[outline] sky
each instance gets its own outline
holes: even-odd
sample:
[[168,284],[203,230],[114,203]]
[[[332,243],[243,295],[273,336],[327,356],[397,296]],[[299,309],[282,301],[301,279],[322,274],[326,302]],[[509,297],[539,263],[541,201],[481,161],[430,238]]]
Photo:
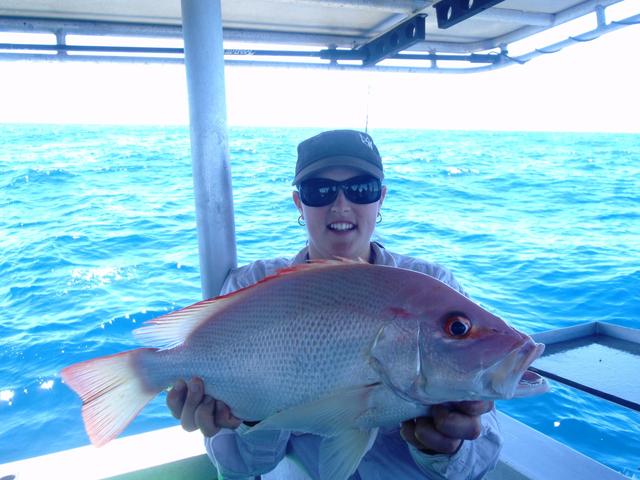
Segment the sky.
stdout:
[[[640,43],[640,25],[635,25],[608,34],[598,39],[569,47],[560,52],[536,58],[527,63],[489,72],[461,75],[346,72],[293,68],[289,69],[226,67],[227,115],[229,125],[345,127],[358,128],[382,128],[565,131],[640,132],[639,58],[637,48]],[[188,124],[186,77],[183,65],[170,65],[67,62],[0,62],[0,123],[169,124]]]

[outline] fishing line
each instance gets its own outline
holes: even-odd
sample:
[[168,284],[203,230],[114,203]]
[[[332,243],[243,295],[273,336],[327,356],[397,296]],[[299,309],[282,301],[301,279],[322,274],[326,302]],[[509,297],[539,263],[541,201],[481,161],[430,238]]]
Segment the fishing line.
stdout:
[[365,130],[364,128],[365,133],[368,133],[368,129],[369,109],[370,100],[371,84],[370,80],[371,79],[367,80],[367,94],[365,114]]

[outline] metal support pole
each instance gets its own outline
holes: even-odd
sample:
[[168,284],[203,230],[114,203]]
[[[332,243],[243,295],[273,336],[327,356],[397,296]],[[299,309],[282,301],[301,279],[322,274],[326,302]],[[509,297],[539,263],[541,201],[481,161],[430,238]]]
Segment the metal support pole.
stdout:
[[601,5],[596,5],[595,11],[597,20],[597,24],[598,28],[602,28],[606,26],[606,18],[605,7]]
[[190,116],[190,131],[202,291],[206,299],[218,294],[225,278],[231,268],[235,267],[237,262],[232,194],[228,147],[224,75],[223,36],[220,0],[182,0],[182,17]]
[[[55,32],[56,37],[57,45],[60,46],[66,45],[66,33],[61,29],[57,29]],[[58,50],[56,55],[62,56],[66,56],[67,52],[64,50]]]

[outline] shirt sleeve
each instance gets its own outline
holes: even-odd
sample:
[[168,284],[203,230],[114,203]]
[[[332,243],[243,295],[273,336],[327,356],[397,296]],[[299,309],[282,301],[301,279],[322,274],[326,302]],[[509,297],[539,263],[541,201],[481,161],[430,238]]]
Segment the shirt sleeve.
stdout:
[[254,284],[268,276],[274,274],[278,270],[290,266],[293,259],[282,257],[269,260],[259,260],[236,269],[232,269],[224,281],[220,294],[224,295],[249,286]]
[[409,444],[409,451],[416,464],[425,474],[429,479],[466,480],[479,479],[496,466],[502,447],[502,439],[495,409],[481,416],[482,428],[481,435],[475,440],[463,442],[459,450],[453,455],[439,454],[431,455],[420,451]]
[[430,263],[414,260],[414,262],[408,266],[409,268],[426,274],[431,276],[444,283],[468,298],[469,296],[454,276],[452,272],[446,268],[434,263]]
[[379,244],[373,244],[374,251],[376,252],[376,259],[375,263],[385,265],[397,267],[412,270],[426,274],[439,280],[469,298],[469,296],[451,272],[446,268],[436,263],[426,261],[418,258],[391,252],[387,250]]
[[205,445],[207,452],[217,469],[220,478],[235,480],[250,478],[266,473],[274,469],[285,456],[287,445],[290,435],[289,431],[262,431],[254,433],[245,433],[248,427],[242,426],[235,430],[223,429],[212,437],[205,438]]

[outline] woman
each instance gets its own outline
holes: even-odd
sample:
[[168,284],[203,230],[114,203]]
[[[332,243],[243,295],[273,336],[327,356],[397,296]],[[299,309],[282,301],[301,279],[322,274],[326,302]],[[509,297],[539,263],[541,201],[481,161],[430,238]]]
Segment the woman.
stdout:
[[[250,285],[281,268],[310,260],[344,258],[416,270],[437,278],[460,292],[465,293],[449,271],[435,264],[390,252],[371,239],[386,193],[381,157],[370,136],[365,133],[349,130],[335,130],[321,133],[299,144],[293,195],[293,200],[300,214],[299,222],[306,225],[309,244],[294,257],[261,260],[232,271],[227,278],[221,293],[225,294]],[[406,421],[395,430],[380,432],[374,444],[362,461],[354,477],[363,479],[378,478],[408,479],[421,478],[479,478],[496,465],[501,445],[493,402],[474,401],[434,405],[429,416]],[[318,475],[318,453],[320,438],[314,435],[275,431],[263,432],[250,438],[238,435],[234,430],[242,425],[241,419],[235,418],[225,404],[204,394],[204,384],[197,377],[187,383],[178,381],[167,397],[167,405],[186,431],[200,429],[206,437],[207,451],[225,478],[243,478],[271,471],[287,455],[296,458],[314,478]]]

